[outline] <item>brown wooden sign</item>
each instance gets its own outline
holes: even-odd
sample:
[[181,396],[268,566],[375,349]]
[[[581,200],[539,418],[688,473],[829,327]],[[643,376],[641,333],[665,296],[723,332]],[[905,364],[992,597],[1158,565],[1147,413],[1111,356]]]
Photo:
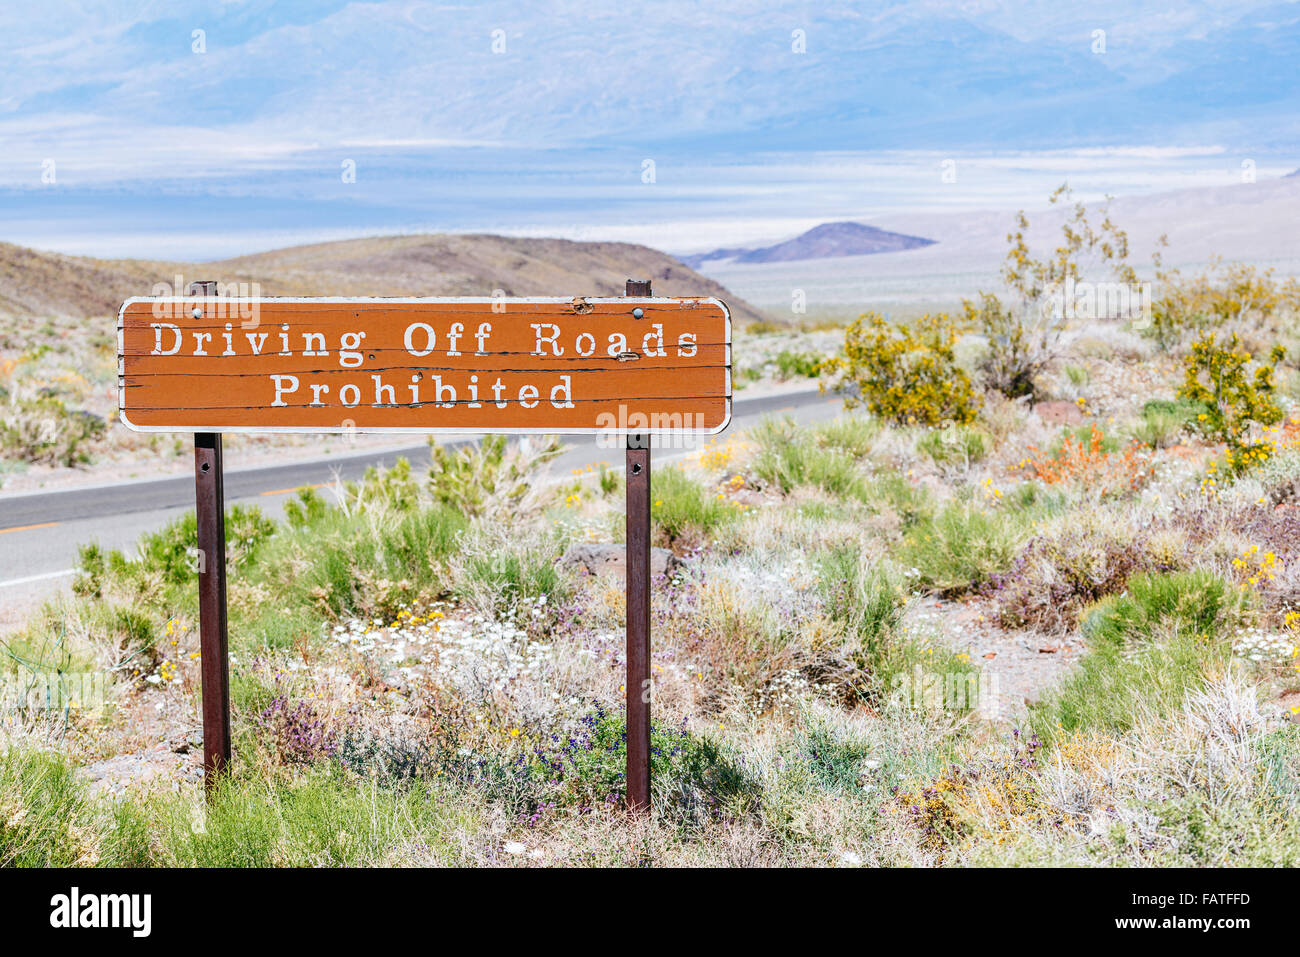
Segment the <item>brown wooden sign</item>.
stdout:
[[120,417],[129,428],[144,431],[236,432],[510,432],[716,433],[727,427],[731,412],[731,324],[726,304],[714,298],[433,299],[155,297],[127,299],[118,314]]

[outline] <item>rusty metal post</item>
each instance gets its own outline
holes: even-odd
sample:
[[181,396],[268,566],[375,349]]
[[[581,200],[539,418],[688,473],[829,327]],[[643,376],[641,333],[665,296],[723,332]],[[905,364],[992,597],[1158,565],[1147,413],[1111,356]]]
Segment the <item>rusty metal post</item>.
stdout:
[[[650,714],[652,695],[650,648],[650,617],[651,443],[649,434],[628,434],[626,442],[626,623],[627,799],[629,811],[638,814],[649,814],[651,809],[650,776]],[[651,282],[628,280],[625,289],[626,296],[647,297],[651,296]]]
[[[195,433],[195,469],[199,596],[199,612],[205,791],[210,797],[219,776],[231,761],[231,747],[228,660],[226,557],[224,517],[224,484],[221,433]],[[215,282],[203,282],[190,285],[200,296],[215,293]]]

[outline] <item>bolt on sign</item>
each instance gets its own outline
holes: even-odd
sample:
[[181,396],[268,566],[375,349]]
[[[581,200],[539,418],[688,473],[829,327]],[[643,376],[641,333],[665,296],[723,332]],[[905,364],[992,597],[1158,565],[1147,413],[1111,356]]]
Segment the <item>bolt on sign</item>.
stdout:
[[727,427],[731,411],[731,323],[726,304],[711,298],[662,298],[410,299],[157,297],[127,299],[118,315],[121,419],[126,426],[140,431],[281,432],[717,433]]

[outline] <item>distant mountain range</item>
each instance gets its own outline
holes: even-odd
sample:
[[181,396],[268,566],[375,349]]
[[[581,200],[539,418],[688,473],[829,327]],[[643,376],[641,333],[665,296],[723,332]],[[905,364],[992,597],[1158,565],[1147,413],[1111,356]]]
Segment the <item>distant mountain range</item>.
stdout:
[[856,222],[834,222],[820,225],[794,238],[774,245],[757,248],[730,247],[716,249],[710,252],[679,257],[683,263],[693,268],[710,261],[727,260],[737,263],[768,263],[867,255],[924,247],[935,244],[934,240],[889,231]]
[[[982,290],[996,291],[1001,285],[1000,273],[1015,220],[1012,210],[938,210],[879,215],[878,223],[903,235],[942,237],[942,242],[896,255],[867,255],[752,265],[733,259],[706,261],[700,270],[761,308],[789,309],[792,289],[804,291],[809,309],[842,306],[848,311],[870,305],[912,304],[920,308],[947,307]],[[1225,185],[1121,196],[1109,204],[1109,216],[1128,236],[1129,262],[1144,280],[1152,277],[1151,254],[1160,249],[1164,263],[1194,276],[1218,258],[1274,269],[1278,277],[1300,276],[1300,232],[1293,227],[1300,218],[1300,175],[1293,174]],[[1026,237],[1034,256],[1050,254],[1057,245],[1074,206],[1068,204],[1025,210],[1031,226]],[[1093,223],[1101,219],[1100,203],[1087,204]],[[1160,236],[1167,236],[1168,247],[1160,246]]]

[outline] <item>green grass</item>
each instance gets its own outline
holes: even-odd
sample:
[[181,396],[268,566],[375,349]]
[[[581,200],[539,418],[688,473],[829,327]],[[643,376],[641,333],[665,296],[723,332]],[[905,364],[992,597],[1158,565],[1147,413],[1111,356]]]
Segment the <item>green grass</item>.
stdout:
[[210,806],[202,810],[184,801],[159,797],[119,802],[104,828],[102,863],[109,866],[218,867],[298,867],[382,865],[395,860],[433,864],[463,863],[454,833],[473,822],[474,804],[469,796],[430,780],[395,789],[352,776],[332,766],[305,773],[292,782],[269,784],[249,775],[225,781]]
[[[1087,448],[1091,446],[1094,424],[1086,423],[1082,425],[1064,428],[1049,448],[1050,457],[1059,458],[1064,448],[1067,438],[1072,440],[1075,445]],[[1122,443],[1113,435],[1103,434],[1099,446],[1101,451],[1110,454],[1120,451]]]
[[832,619],[843,623],[848,644],[845,650],[852,663],[864,673],[868,684],[861,691],[879,701],[900,690],[900,682],[910,677],[918,665],[924,673],[967,676],[975,674],[975,668],[962,660],[941,643],[936,646],[904,633],[900,625],[909,594],[903,576],[890,564],[868,560],[856,547],[845,545],[823,552],[817,559],[818,585],[824,605]]
[[900,562],[918,569],[920,582],[942,594],[953,595],[974,589],[990,581],[993,576],[1009,568],[1024,538],[1024,523],[1021,515],[1010,509],[993,510],[972,503],[951,502],[932,515],[921,518],[907,531],[899,553]]
[[796,377],[809,378],[816,378],[820,372],[824,357],[814,353],[783,350],[773,360],[777,370],[777,377],[780,382]]
[[819,446],[843,452],[860,459],[866,457],[871,451],[883,428],[879,420],[865,415],[844,415],[826,423],[819,424],[812,429],[814,440]]
[[1224,623],[1236,609],[1238,600],[1229,584],[1220,577],[1202,571],[1162,575],[1146,574],[1131,578],[1126,593],[1099,601],[1086,613],[1082,630],[1090,648],[1075,670],[1031,712],[1032,726],[1048,742],[1060,732],[1095,730],[1122,732],[1131,728],[1144,709],[1166,715],[1181,706],[1188,691],[1200,685],[1207,670],[1223,670],[1231,655],[1231,643],[1224,633]]
[[1195,425],[1198,415],[1203,409],[1202,405],[1186,400],[1150,400],[1143,406],[1141,419],[1133,430],[1134,439],[1157,450],[1172,445],[1182,433]]
[[959,465],[967,467],[985,458],[989,450],[989,438],[983,431],[969,426],[956,425],[927,431],[917,443],[917,448],[939,465]]
[[865,500],[867,488],[866,477],[858,465],[855,453],[843,451],[840,442],[859,449],[868,442],[869,427],[841,425],[826,431],[825,445],[819,443],[817,433],[810,435],[796,427],[793,420],[767,418],[751,433],[760,447],[753,464],[754,473],[763,481],[775,487],[784,495],[800,488],[815,488],[839,498]]
[[681,468],[676,466],[652,470],[651,477],[652,522],[661,536],[671,543],[688,535],[705,536],[739,517],[741,511],[694,479]]
[[91,846],[85,834],[89,813],[84,795],[71,766],[59,758],[36,751],[10,748],[0,760],[0,867],[66,867],[85,862],[82,857]]
[[[446,564],[468,522],[461,508],[418,501],[407,467],[374,473],[348,489],[343,505],[328,505],[314,492],[304,490],[287,511],[287,522],[277,525],[254,507],[235,506],[227,510],[230,641],[236,649],[282,648],[319,633],[322,622],[344,615],[389,617],[416,600],[428,601],[450,588]],[[73,588],[78,600],[46,605],[21,631],[3,643],[10,664],[67,671],[73,664],[69,632],[89,637],[94,645],[119,649],[130,670],[146,675],[157,662],[155,642],[173,616],[197,614],[197,535],[194,514],[190,513],[143,537],[135,555],[91,545],[82,547],[79,574]],[[258,597],[241,602],[242,593]]]
[[463,560],[465,580],[456,584],[455,592],[462,598],[469,599],[476,596],[483,611],[499,616],[511,616],[543,599],[552,605],[564,599],[569,591],[568,580],[557,568],[558,549],[528,547],[524,544],[501,543],[498,547],[474,552]]

